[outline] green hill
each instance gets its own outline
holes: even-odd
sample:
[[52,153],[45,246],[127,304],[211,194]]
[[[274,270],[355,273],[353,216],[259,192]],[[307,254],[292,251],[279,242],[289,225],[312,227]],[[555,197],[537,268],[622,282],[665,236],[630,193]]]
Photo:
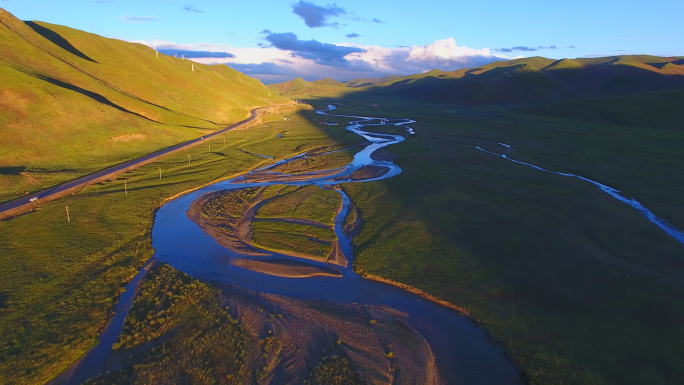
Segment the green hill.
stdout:
[[280,94],[282,94],[298,90],[310,86],[310,84],[301,78],[296,78],[289,81],[281,83],[273,84],[268,85],[268,88]]
[[353,79],[345,83],[349,87],[361,87],[376,84],[388,82],[403,78],[403,76],[399,75],[391,75],[386,77],[378,78],[371,78],[367,79],[361,78]]
[[326,79],[316,80],[310,83],[314,85],[334,86],[346,86],[345,83],[340,82],[333,79],[327,78]]
[[555,62],[544,68],[546,70],[554,70],[573,69],[577,69],[582,68],[582,64],[574,60],[570,59],[562,59]]
[[266,87],[282,95],[287,95],[291,97],[311,95],[321,92],[325,93],[334,92],[345,92],[344,88],[358,88],[366,86],[390,82],[405,77],[398,75],[385,76],[387,77],[366,79],[360,78],[351,80],[347,82],[341,82],[328,78],[308,82],[301,78],[296,78],[286,82],[270,84]]
[[339,82],[333,79],[327,78],[308,82],[301,78],[296,78],[286,82],[271,84],[267,86],[271,90],[280,94],[286,94],[295,92],[300,90],[318,86],[335,87],[346,87],[345,83]]
[[39,22],[24,22],[0,8],[0,76],[3,80],[0,97],[0,201],[23,195],[25,191],[36,191],[78,176],[202,135],[205,131],[214,130],[247,117],[251,108],[285,101],[276,95],[268,101],[269,90],[258,81],[225,66],[208,66],[160,54],[156,56],[154,50],[146,46],[107,38],[62,26]]

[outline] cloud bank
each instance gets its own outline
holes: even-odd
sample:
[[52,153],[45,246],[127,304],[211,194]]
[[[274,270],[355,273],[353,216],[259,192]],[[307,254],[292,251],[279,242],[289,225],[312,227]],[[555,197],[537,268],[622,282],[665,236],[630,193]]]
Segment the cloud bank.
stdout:
[[[226,64],[237,70],[259,79],[264,83],[281,82],[297,77],[313,80],[329,77],[341,81],[360,77],[369,78],[390,75],[405,75],[426,72],[433,69],[454,70],[479,66],[494,61],[511,59],[503,54],[494,53],[489,48],[477,49],[457,45],[453,37],[422,46],[398,47],[394,48],[346,43],[333,44],[320,42],[315,40],[300,40],[294,33],[267,33],[264,38],[268,45],[262,48],[252,48],[234,47],[229,45],[208,43],[180,44],[163,41],[136,41],[151,46],[155,45],[160,52],[169,49],[202,52],[191,59],[205,64]],[[219,53],[229,53],[234,57],[217,57]]]
[[304,41],[298,39],[296,35],[292,33],[272,33],[264,38],[273,45],[272,46],[280,50],[292,51],[292,55],[302,58],[313,60],[316,64],[333,65],[335,66],[346,65],[350,62],[345,58],[348,54],[365,52],[362,48],[338,45],[327,43],[322,43],[315,40]]

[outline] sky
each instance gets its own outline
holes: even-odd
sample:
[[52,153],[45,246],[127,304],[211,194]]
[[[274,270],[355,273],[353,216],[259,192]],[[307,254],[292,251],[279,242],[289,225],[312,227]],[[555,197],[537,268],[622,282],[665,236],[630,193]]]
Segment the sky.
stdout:
[[684,0],[654,0],[649,2],[630,0],[579,0],[560,2],[532,0],[449,1],[437,0],[342,0],[331,3],[318,0],[277,1],[191,0],[178,2],[157,0],[0,0],[0,6],[23,20],[38,20],[83,30],[107,37],[145,44],[158,49],[161,53],[182,55],[204,64],[226,64],[267,84],[302,77],[309,81],[328,77],[342,81],[353,79],[420,73],[434,69],[451,70],[474,67],[494,61],[519,57],[542,56],[555,59],[640,54],[663,56],[684,56]]

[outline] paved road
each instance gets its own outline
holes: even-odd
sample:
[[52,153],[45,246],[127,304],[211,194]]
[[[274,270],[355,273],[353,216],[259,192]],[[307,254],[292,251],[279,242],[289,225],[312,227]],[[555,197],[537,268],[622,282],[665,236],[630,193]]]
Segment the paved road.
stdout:
[[[24,197],[7,202],[0,205],[0,215],[12,210],[14,210],[30,204],[34,206],[42,202],[47,198],[73,188],[86,185],[96,180],[121,172],[121,171],[161,157],[175,151],[192,146],[194,144],[203,140],[200,138],[184,142],[130,161],[87,175],[43,191],[31,194]],[[257,117],[258,111],[270,107],[260,107],[252,110],[249,118],[228,127],[205,136],[202,138],[207,139],[219,135],[225,132],[243,125],[252,121]],[[39,197],[38,201],[30,202],[31,197]]]

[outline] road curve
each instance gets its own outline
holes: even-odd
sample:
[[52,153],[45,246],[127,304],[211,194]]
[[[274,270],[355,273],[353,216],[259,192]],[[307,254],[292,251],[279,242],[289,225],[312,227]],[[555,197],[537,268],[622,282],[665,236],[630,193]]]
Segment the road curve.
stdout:
[[[20,214],[36,207],[40,204],[52,200],[46,198],[56,198],[60,196],[59,194],[65,195],[69,190],[76,189],[92,183],[107,179],[114,175],[140,166],[176,151],[190,147],[195,144],[209,138],[219,135],[248,123],[256,119],[259,111],[277,106],[278,105],[263,107],[252,109],[251,116],[247,119],[239,122],[215,132],[196,139],[181,143],[175,145],[126,162],[81,177],[42,191],[0,204],[0,219]],[[38,197],[38,200],[31,202],[31,197]]]

